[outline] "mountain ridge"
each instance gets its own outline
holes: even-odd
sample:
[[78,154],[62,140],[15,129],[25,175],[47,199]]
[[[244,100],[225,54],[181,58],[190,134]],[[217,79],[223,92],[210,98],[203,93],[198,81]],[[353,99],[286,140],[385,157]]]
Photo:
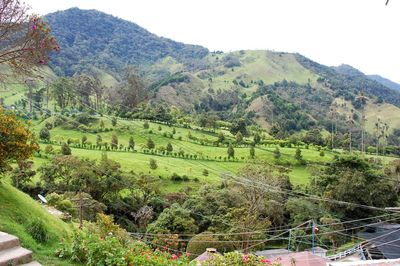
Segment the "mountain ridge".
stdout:
[[[211,52],[205,47],[180,43],[153,34],[136,24],[95,10],[83,10],[74,8],[45,15],[62,47],[60,54],[55,54],[50,65],[56,73],[70,76],[87,71],[101,73],[119,81],[127,66],[133,66],[137,69],[151,96],[152,101],[160,102],[179,107],[189,112],[217,112],[221,118],[243,117],[256,120],[261,125],[270,127],[277,121],[274,112],[282,112],[282,126],[299,130],[317,125],[328,128],[329,120],[327,116],[331,108],[339,102],[347,106],[342,113],[343,127],[349,116],[354,116],[357,124],[361,105],[358,96],[364,91],[372,111],[379,104],[392,104],[392,107],[387,106],[381,110],[391,110],[400,106],[400,92],[392,89],[377,81],[373,80],[354,67],[347,65],[332,67],[323,65],[309,59],[298,53],[277,52],[265,50],[243,50],[226,53],[222,52]],[[289,112],[283,111],[279,104],[297,111]],[[299,128],[292,123],[303,125]]]
[[50,65],[55,69],[56,73],[71,76],[76,73],[91,65],[105,69],[116,75],[128,65],[150,64],[166,56],[171,55],[184,63],[193,58],[201,58],[209,53],[208,49],[197,45],[189,45],[178,42],[162,37],[157,36],[136,24],[93,9],[89,10],[84,10],[77,8],[72,8],[65,10],[47,14],[45,18],[51,26],[52,32],[59,42],[62,48],[60,52],[53,55]]

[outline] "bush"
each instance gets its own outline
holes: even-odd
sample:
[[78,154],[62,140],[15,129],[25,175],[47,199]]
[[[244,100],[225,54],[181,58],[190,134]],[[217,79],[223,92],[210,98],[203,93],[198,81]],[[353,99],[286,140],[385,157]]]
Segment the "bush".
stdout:
[[206,169],[204,169],[202,174],[204,175],[202,176],[208,176],[209,174],[208,170]]
[[61,154],[64,155],[71,155],[71,150],[68,144],[66,143],[64,143],[61,147]]
[[150,169],[154,170],[157,169],[158,165],[157,167],[157,163],[155,159],[151,158],[150,159],[149,163]]
[[115,224],[109,216],[103,215],[99,215],[96,224],[86,225],[82,231],[76,231],[73,236],[73,239],[62,243],[62,248],[57,252],[59,257],[68,258],[76,262],[80,265],[86,265],[90,266],[99,265],[113,265],[117,266],[140,265],[151,265],[155,266],[170,265],[189,265],[188,257],[184,255],[179,257],[176,255],[161,251],[157,251],[153,252],[147,245],[142,242],[132,240],[125,231]]
[[45,225],[40,219],[36,218],[34,220],[30,222],[27,228],[28,233],[32,236],[32,238],[39,242],[43,243],[48,241],[49,239],[49,234],[47,229],[46,229]]
[[41,140],[48,141],[50,140],[50,130],[49,132],[48,128],[45,127],[41,129],[39,133],[39,137]]
[[171,180],[177,182],[178,182],[182,181],[182,177],[175,173],[173,173],[171,177]]

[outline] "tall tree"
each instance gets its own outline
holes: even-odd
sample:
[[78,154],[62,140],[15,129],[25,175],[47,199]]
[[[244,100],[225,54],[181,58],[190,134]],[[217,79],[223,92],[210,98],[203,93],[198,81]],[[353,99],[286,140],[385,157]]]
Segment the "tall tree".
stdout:
[[98,80],[91,76],[85,74],[81,74],[75,78],[75,84],[76,84],[75,88],[79,98],[80,98],[80,107],[83,109],[91,108],[90,97],[91,95],[94,91],[97,86],[100,86]]
[[363,91],[362,90],[360,94],[357,98],[357,99],[360,103],[361,107],[361,124],[360,122],[361,128],[361,154],[364,155],[365,151],[365,139],[364,141],[365,135],[365,123],[366,119],[365,114],[365,106],[367,101],[367,97],[365,96]]
[[10,164],[16,161],[20,161],[27,160],[39,147],[34,141],[34,136],[29,130],[27,126],[21,121],[16,118],[15,115],[5,113],[0,106],[0,174],[10,169]]
[[235,154],[235,152],[232,144],[230,143],[229,143],[227,151],[228,157],[228,159],[233,158],[234,158]]
[[135,142],[132,136],[129,138],[128,147],[128,149],[132,149],[132,151],[134,151],[135,143]]
[[60,108],[63,109],[70,103],[71,103],[73,95],[73,91],[74,87],[72,82],[71,79],[62,77],[54,81],[50,86],[51,93]]
[[118,149],[118,137],[114,134],[112,135],[111,144],[111,148],[114,149]]

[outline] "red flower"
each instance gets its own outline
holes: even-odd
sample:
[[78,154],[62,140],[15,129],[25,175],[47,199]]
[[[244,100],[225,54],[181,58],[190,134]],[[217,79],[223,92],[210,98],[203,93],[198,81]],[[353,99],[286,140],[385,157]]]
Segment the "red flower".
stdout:
[[262,263],[271,264],[271,261],[267,259],[262,259],[261,261]]
[[248,255],[243,255],[242,260],[244,263],[248,263],[249,262],[249,258]]
[[177,260],[178,258],[179,257],[175,254],[172,254],[171,258],[173,259],[171,260]]

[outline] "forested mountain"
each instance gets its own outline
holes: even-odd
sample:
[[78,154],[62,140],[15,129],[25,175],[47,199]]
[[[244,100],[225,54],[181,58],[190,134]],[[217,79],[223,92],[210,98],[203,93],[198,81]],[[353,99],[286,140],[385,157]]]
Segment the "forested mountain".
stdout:
[[[387,83],[376,81],[349,65],[330,67],[319,64],[299,54],[256,50],[246,50],[227,53],[219,52],[211,52],[200,46],[182,44],[153,34],[135,24],[95,10],[83,10],[74,8],[50,14],[46,17],[62,49],[52,56],[51,67],[57,74],[70,76],[84,72],[100,80],[107,89],[104,97],[111,97],[112,105],[121,105],[114,87],[117,81],[123,80],[128,67],[132,66],[136,69],[146,88],[150,102],[162,102],[170,106],[175,106],[187,112],[194,113],[212,112],[220,118],[229,121],[245,117],[249,121],[253,121],[265,128],[270,128],[274,125],[289,134],[316,126],[329,129],[334,110],[338,125],[345,133],[346,121],[353,120],[356,125],[360,123],[361,111],[366,113],[366,128],[372,135],[375,122],[381,118],[393,129],[400,128],[400,120],[392,116],[393,112],[400,111],[400,92],[392,89]],[[127,110],[118,110],[119,115],[127,116]],[[362,93],[366,97],[365,102],[359,101]],[[128,102],[123,106],[132,106]]]
[[387,87],[395,90],[399,90],[400,92],[400,84],[397,83],[390,80],[379,75],[368,75],[369,78],[378,82]]
[[49,14],[45,17],[51,26],[52,32],[60,44],[61,48],[60,53],[54,54],[52,58],[51,64],[56,73],[62,75],[73,75],[74,73],[93,66],[106,70],[118,76],[120,71],[128,65],[137,65],[150,64],[166,56],[171,56],[183,62],[189,62],[194,59],[201,58],[208,54],[208,50],[200,46],[188,45],[157,36],[151,33],[134,23],[123,20],[95,10],[83,10],[76,8],[70,9]]

